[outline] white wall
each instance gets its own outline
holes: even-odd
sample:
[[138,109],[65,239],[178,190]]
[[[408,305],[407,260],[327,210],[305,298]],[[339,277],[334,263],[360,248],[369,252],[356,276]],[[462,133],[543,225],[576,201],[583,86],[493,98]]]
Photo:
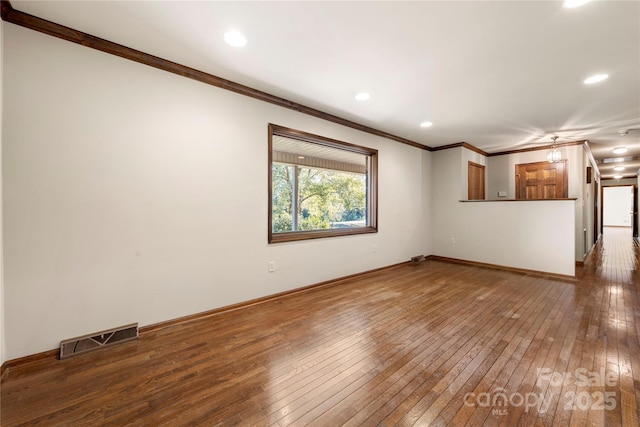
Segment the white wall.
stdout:
[[631,214],[633,206],[633,186],[623,186],[621,187],[604,187],[603,222],[603,226],[614,226],[631,227]]
[[461,205],[462,185],[462,152],[463,148],[459,147],[450,149],[432,152],[432,172],[433,176],[432,183],[432,212],[431,216],[432,220],[432,246],[434,255],[445,256],[445,248],[448,248],[452,236],[449,227],[442,227],[443,224],[448,224],[448,220],[457,212]]
[[[63,339],[133,322],[143,326],[407,260],[414,255],[432,253],[429,236],[431,153],[255,100],[6,23],[3,42],[4,88],[3,156],[6,359],[12,359],[58,347]],[[267,245],[267,126],[270,122],[379,150],[379,233],[375,234]],[[277,272],[267,273],[267,262],[276,262]]]
[[575,201],[481,202],[460,202],[461,187],[466,189],[467,181],[462,179],[461,170],[466,168],[466,149],[459,147],[432,153],[433,186],[432,191],[432,211],[433,255],[517,268],[547,272],[571,276],[575,275],[575,242],[574,237]]
[[[577,199],[575,205],[574,239],[575,255],[575,260],[581,262],[584,258],[583,247],[584,249],[583,231],[585,227],[584,210],[585,205],[583,185],[585,178],[584,148],[580,145],[562,147],[563,158],[567,159],[568,181],[568,197]],[[528,152],[516,153],[507,155],[488,157],[488,199],[494,200],[499,199],[497,195],[499,191],[507,191],[507,199],[515,199],[515,166],[519,164],[546,161],[547,150],[537,150]]]

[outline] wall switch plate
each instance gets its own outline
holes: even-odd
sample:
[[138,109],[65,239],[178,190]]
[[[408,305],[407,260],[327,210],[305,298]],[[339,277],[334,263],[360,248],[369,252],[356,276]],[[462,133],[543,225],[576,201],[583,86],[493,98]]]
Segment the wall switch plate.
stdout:
[[268,264],[268,272],[275,272],[276,268],[275,265],[275,261],[269,261]]

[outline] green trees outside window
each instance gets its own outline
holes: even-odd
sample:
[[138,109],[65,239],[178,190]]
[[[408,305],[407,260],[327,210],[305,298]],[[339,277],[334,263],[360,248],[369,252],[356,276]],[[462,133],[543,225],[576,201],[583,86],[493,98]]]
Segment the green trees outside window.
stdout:
[[[280,232],[337,228],[366,227],[366,175],[304,167],[295,165],[273,164],[273,232]],[[297,196],[297,201],[292,200]]]

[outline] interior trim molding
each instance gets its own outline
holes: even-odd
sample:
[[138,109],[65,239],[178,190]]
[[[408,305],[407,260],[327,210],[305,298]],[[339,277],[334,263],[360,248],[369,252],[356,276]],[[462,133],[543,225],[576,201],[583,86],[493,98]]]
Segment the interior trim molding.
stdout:
[[574,282],[577,280],[576,276],[565,275],[534,270],[524,269],[493,264],[472,261],[460,259],[445,257],[435,255],[431,255],[426,257],[427,260],[431,260],[471,266],[506,271],[520,274],[533,275],[540,277],[549,278],[566,281]]
[[[55,37],[149,66],[210,85],[321,119],[431,152],[454,148],[463,147],[487,157],[533,151],[551,149],[551,145],[492,153],[488,153],[466,142],[461,142],[438,147],[432,147],[340,117],[235,82],[174,62],[131,48],[49,21],[21,11],[14,9],[9,0],[1,0],[1,16],[4,21]],[[557,147],[585,144],[587,140],[556,144]]]
[[[343,281],[383,271],[391,270],[412,264],[408,261],[399,263],[345,276],[290,290],[206,311],[145,326],[139,328],[140,335],[185,323],[210,317],[227,312],[238,310],[285,297],[339,284]],[[564,275],[498,265],[432,255],[427,255],[424,260],[432,260],[511,272],[572,282],[577,280],[575,276]],[[12,368],[27,366],[46,359],[59,359],[59,348],[58,348],[6,361],[2,364],[0,378],[4,378],[5,374]]]
[[[550,144],[551,145],[546,145],[542,146],[525,148],[521,149],[504,151],[493,153],[488,154],[489,157],[505,155],[542,150],[548,150],[553,149],[554,145]],[[565,147],[579,145],[583,145],[588,141],[584,140],[574,141],[556,144],[555,143],[555,147]]]
[[[338,285],[343,281],[394,269],[411,264],[410,260],[399,263],[390,265],[349,275],[286,291],[218,308],[145,326],[138,329],[140,336],[147,333],[198,320],[228,312],[246,308],[270,301],[279,299],[298,294],[304,293],[324,287],[328,287]],[[1,379],[11,368],[28,366],[44,360],[59,359],[60,349],[56,348],[42,352],[6,361],[2,365]]]
[[418,148],[429,151],[430,147],[402,137],[395,135],[349,120],[240,84],[226,79],[131,48],[31,15],[14,9],[9,0],[1,0],[1,16],[3,20],[29,29],[133,61],[233,92],[328,121]]
[[333,279],[294,289],[242,302],[235,304],[214,309],[150,325],[139,328],[140,334],[163,329],[177,325],[217,315],[223,313],[242,309],[260,304],[266,302],[276,300],[290,296],[316,290],[323,287],[329,287],[337,285],[344,281],[384,271],[392,270],[404,266],[409,265],[410,261],[403,262]]
[[466,142],[458,142],[460,143],[456,143],[437,147],[431,148],[428,150],[433,152],[438,151],[455,148],[461,147],[466,148],[477,153],[482,155],[486,157],[488,157],[490,154]]
[[59,348],[49,350],[42,352],[6,361],[2,364],[0,378],[3,379],[10,369],[19,366],[23,367],[24,366],[32,365],[44,360],[57,359],[59,354]]
[[[466,142],[457,142],[459,143],[450,144],[442,146],[429,148],[429,151],[433,152],[461,147],[471,150],[486,157],[490,157],[513,154],[543,150],[550,150],[554,145],[546,145],[542,146],[525,148],[521,149],[504,151],[492,153],[488,153]],[[583,145],[592,159],[593,156],[587,143],[587,140],[581,140],[579,141],[574,141],[556,144],[555,147],[564,147],[578,145]],[[592,163],[596,164],[594,159]]]

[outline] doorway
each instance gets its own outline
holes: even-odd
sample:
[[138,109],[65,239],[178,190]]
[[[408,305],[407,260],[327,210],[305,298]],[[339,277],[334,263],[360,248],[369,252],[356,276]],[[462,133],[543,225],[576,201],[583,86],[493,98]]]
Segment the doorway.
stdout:
[[485,166],[469,161],[468,164],[468,200],[485,200]]
[[602,224],[605,229],[617,228],[622,232],[626,229],[629,235],[637,236],[637,223],[636,219],[637,213],[637,197],[634,185],[622,185],[618,186],[611,186],[603,187],[602,208]]

